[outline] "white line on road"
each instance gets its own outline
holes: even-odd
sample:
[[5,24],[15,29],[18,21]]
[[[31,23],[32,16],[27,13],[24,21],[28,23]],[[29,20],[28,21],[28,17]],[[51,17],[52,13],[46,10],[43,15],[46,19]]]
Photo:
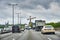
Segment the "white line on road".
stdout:
[[50,38],[48,38],[48,40],[53,40]]
[[11,40],[16,40],[14,38]]

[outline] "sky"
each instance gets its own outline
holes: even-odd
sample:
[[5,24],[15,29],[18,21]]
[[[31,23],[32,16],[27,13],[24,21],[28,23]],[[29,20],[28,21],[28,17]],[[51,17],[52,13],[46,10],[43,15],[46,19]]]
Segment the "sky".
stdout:
[[21,23],[24,23],[22,24],[27,23],[30,21],[26,19],[30,18],[29,17],[29,16],[36,17],[35,19],[32,19],[32,22],[35,22],[35,20],[45,20],[47,22],[59,22],[60,20],[60,0],[0,0],[0,24],[4,24],[8,22],[9,20],[9,24],[12,24],[12,6],[7,4],[19,4],[15,6],[14,9],[14,15],[15,19],[14,17],[14,23],[17,24],[18,23],[18,19],[17,16],[18,18],[17,13],[21,13],[21,17],[24,17],[22,18],[21,19]]

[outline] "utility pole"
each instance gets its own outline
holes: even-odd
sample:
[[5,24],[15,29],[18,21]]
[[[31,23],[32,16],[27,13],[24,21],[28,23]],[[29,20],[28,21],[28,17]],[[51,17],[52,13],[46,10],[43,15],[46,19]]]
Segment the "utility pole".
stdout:
[[32,27],[32,23],[31,20],[37,18],[35,17],[31,17],[31,16],[26,20],[29,20],[29,26]]
[[18,15],[18,25],[19,23],[19,17],[20,19],[20,27],[21,25],[21,13],[17,13]]
[[22,20],[20,19],[25,17],[21,17],[21,12],[20,14],[20,18],[19,16],[20,20],[20,27],[21,25]]
[[19,5],[17,4],[7,4],[11,6],[12,6],[12,22],[14,26],[14,9],[15,11],[14,6]]
[[19,14],[21,13],[16,13],[18,16],[18,26],[19,24]]
[[20,14],[20,27],[21,25],[21,12]]

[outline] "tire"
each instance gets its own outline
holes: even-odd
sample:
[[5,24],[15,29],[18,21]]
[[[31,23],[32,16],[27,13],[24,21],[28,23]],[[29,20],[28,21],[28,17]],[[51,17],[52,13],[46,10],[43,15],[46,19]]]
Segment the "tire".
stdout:
[[44,34],[42,31],[41,34]]
[[55,32],[52,33],[55,34]]
[[14,33],[13,31],[12,33]]

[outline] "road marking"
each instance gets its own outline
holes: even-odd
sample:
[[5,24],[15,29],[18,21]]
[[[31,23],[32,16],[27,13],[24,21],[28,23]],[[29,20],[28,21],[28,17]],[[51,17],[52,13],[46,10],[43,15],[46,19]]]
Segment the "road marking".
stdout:
[[53,40],[50,38],[48,38],[48,40]]
[[11,40],[16,40],[14,38]]

